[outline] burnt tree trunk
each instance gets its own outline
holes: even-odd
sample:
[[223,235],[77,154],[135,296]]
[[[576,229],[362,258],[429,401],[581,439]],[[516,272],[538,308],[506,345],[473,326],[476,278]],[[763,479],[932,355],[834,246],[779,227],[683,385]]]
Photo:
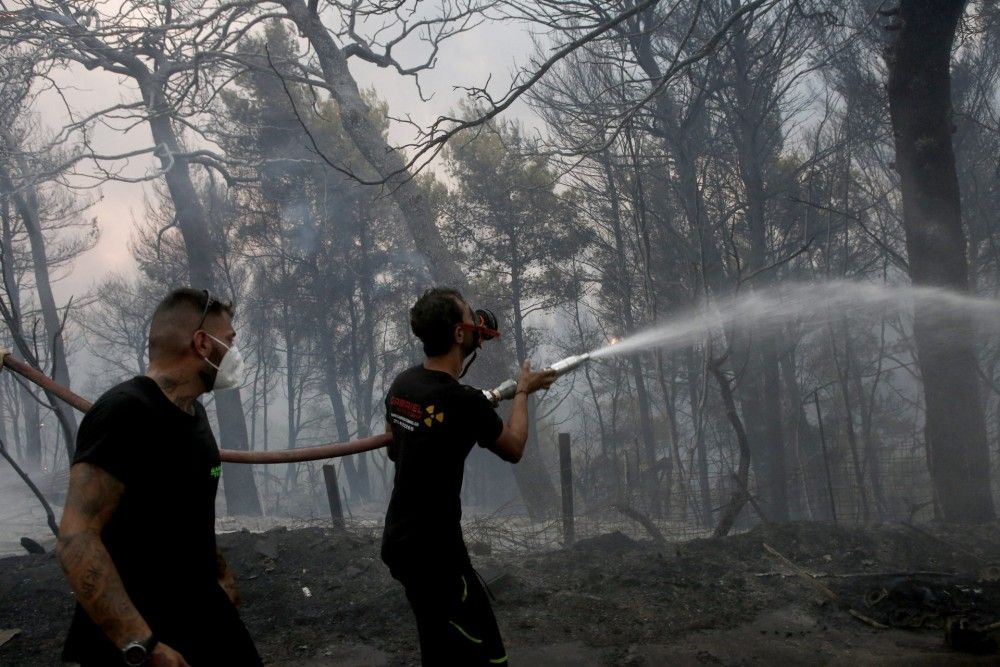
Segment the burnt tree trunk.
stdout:
[[[754,287],[766,288],[774,279],[773,272],[767,271],[771,241],[767,204],[768,199],[767,170],[778,153],[778,140],[773,136],[774,110],[766,101],[774,87],[774,81],[759,82],[754,71],[748,25],[741,21],[735,25],[730,45],[733,73],[732,88],[733,96],[730,123],[737,156],[738,172],[746,200],[744,216],[747,229],[747,272],[761,272],[753,282]],[[780,356],[773,332],[752,326],[745,332],[751,343],[747,350],[749,378],[740,387],[741,400],[762,504],[771,519],[777,522],[788,521],[789,512],[779,370]]]
[[[911,279],[914,285],[943,287],[965,292],[969,290],[968,265],[952,136],[950,59],[955,33],[967,0],[902,0],[899,9],[896,40],[887,52],[889,102],[903,202],[903,221]],[[949,522],[988,522],[996,516],[990,490],[990,469],[985,422],[981,403],[973,328],[967,317],[934,315],[917,302],[914,317],[914,336],[923,383],[926,412],[925,435],[932,478],[943,519]]]
[[[43,343],[48,349],[52,364],[49,374],[63,386],[70,387],[70,380],[61,321],[51,286],[48,260],[38,206],[34,188],[26,188],[21,192],[16,187],[12,176],[5,167],[0,169],[0,183],[4,198],[8,198],[14,203],[14,208],[22,222],[29,242],[33,273],[45,332]],[[75,450],[77,423],[75,414],[70,407],[49,393],[44,392],[62,430],[68,457],[71,461]],[[20,321],[16,330],[12,328],[12,336],[23,336],[20,306],[12,301],[12,305],[17,305],[11,314]],[[41,359],[34,359],[26,354],[28,361],[38,366]],[[34,443],[36,435],[29,432],[29,441]],[[38,408],[33,407],[34,414],[38,415]],[[37,437],[40,446],[40,433]],[[9,142],[5,140],[5,145],[9,146]]]
[[[171,121],[163,92],[166,82],[156,75],[140,72],[137,76],[149,114],[148,121],[153,138],[158,147],[158,156],[165,171],[164,176],[175,209],[176,221],[184,241],[190,281],[194,287],[212,289],[215,284],[213,267],[216,256],[216,246],[211,236],[205,211],[192,180],[188,161],[178,155],[181,151],[180,143]],[[244,464],[223,463],[224,490],[228,512],[235,515],[261,516],[262,512],[259,497],[254,479],[252,466]],[[249,440],[239,387],[216,395],[216,407],[222,448],[247,451]]]
[[[351,325],[352,367],[352,379],[354,391],[357,434],[358,438],[368,437],[372,432],[369,417],[372,413],[372,403],[374,382],[377,374],[377,366],[375,356],[375,333],[373,327],[374,309],[365,279],[359,283],[362,312],[358,312],[358,307],[352,296],[349,300],[349,308]],[[368,484],[368,452],[364,452],[352,457],[358,473],[359,482],[364,479],[363,495],[370,496]],[[358,338],[363,336],[363,354]],[[362,362],[366,367],[364,377],[362,373]],[[374,277],[370,276],[370,280],[374,281]]]
[[[351,439],[343,397],[337,381],[336,369],[331,359],[332,353],[328,353],[326,361],[327,370],[325,376],[326,392],[332,407],[338,440],[345,443]],[[355,456],[347,456],[340,459],[348,482],[351,500],[371,501],[371,493],[370,482],[367,476],[367,466],[362,470]]]
[[[14,273],[13,230],[13,223],[6,197],[0,197],[4,206],[0,212],[0,224],[2,224],[2,236],[0,236],[0,268],[11,320],[7,324],[15,341],[24,340],[21,334],[21,316],[20,289]],[[20,414],[23,418],[25,439],[23,450],[23,461],[32,469],[41,468],[42,452],[40,413],[38,404],[25,385],[12,385],[11,398],[12,402],[19,402],[23,408]],[[17,449],[21,451],[17,414],[14,412],[12,421]]]
[[835,336],[831,325],[830,332],[831,353],[836,371],[842,402],[848,444],[857,487],[856,495],[860,502],[861,520],[865,525],[869,522],[871,514],[868,499],[867,485],[861,458],[861,454],[854,422],[854,401],[849,384],[849,378],[851,374],[850,361],[850,341],[845,319],[842,323],[842,333],[844,337],[845,352],[843,363],[837,353]]
[[736,406],[729,380],[721,369],[725,358],[711,360],[708,364],[708,368],[717,381],[728,421],[733,429],[739,449],[738,469],[734,476],[735,487],[732,496],[724,508],[713,534],[714,537],[724,537],[729,533],[743,508],[750,499],[748,487],[751,453],[747,433]]
[[[691,417],[694,424],[694,444],[697,455],[697,468],[699,484],[699,494],[702,513],[702,526],[707,527],[712,525],[713,508],[711,483],[709,471],[705,418],[705,404],[708,389],[707,368],[702,360],[697,358],[695,348],[690,347],[685,350],[685,358]],[[702,389],[699,393],[699,383]]]
[[[638,355],[632,355],[629,362],[635,389],[639,415],[639,431],[643,444],[641,458],[637,465],[641,479],[641,490],[650,511],[656,517],[660,516],[659,488],[656,470],[656,444],[652,421],[652,413],[641,360]],[[617,188],[617,179],[607,151],[600,153],[601,164],[607,180],[610,209],[609,219],[612,229],[615,255],[614,292],[619,299],[621,316],[625,331],[630,332],[637,330],[632,309],[634,295],[627,264],[625,238],[621,222],[623,212]]]
[[[317,14],[310,10],[305,0],[280,0],[289,18],[314,50],[329,92],[338,105],[344,130],[367,163],[385,182],[385,187],[397,205],[417,250],[427,258],[427,265],[435,281],[458,288],[467,296],[474,295],[469,281],[447,249],[436,224],[431,203],[406,166],[402,153],[392,148],[380,130],[371,120],[370,109],[349,69],[347,58]],[[544,466],[538,447],[528,447],[519,465],[513,466],[513,473],[529,514],[536,519],[553,515],[559,503],[555,488]],[[488,381],[500,383],[508,373],[506,368],[498,367],[489,371]],[[362,171],[359,165],[354,171]]]
[[804,504],[805,513],[795,518],[807,518],[826,521],[831,520],[828,502],[822,482],[825,479],[821,446],[819,440],[818,429],[811,426],[806,416],[805,402],[796,372],[795,350],[793,347],[781,361],[780,366],[785,394],[787,398],[788,422],[793,433],[791,452],[794,456],[797,472],[792,479],[797,483],[793,492],[801,497],[800,505]]

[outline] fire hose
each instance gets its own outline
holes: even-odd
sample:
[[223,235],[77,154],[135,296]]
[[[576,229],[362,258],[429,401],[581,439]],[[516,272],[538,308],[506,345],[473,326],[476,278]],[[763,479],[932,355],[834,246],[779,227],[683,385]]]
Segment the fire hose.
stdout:
[[[256,464],[267,464],[301,462],[334,458],[375,450],[388,445],[392,438],[390,432],[347,442],[333,443],[311,447],[265,451],[255,451],[220,449],[220,459],[225,462]],[[31,365],[13,357],[9,350],[2,350],[2,365],[83,413],[90,409],[92,403],[58,383]],[[513,398],[516,391],[516,381],[507,380],[495,389],[483,391],[484,395],[496,405],[501,401]],[[587,354],[565,358],[549,367],[560,376],[571,371],[590,359]]]
[[[266,464],[300,462],[333,458],[369,451],[386,446],[391,440],[391,434],[385,433],[379,435],[344,443],[335,443],[305,448],[268,451],[252,451],[225,449],[220,449],[220,459],[225,462]],[[92,403],[58,383],[31,365],[15,358],[7,351],[3,351],[2,365],[78,410],[85,413],[91,408]]]
[[31,365],[13,357],[8,350],[3,350],[2,365],[35,384],[47,392],[59,398],[72,407],[84,413],[90,409],[92,403],[68,389],[60,385],[54,380]]

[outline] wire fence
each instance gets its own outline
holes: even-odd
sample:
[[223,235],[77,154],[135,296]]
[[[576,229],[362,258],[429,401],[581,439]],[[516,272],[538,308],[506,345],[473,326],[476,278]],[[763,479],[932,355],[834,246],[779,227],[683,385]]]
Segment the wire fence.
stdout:
[[[696,456],[679,457],[690,465],[675,466],[671,472],[659,471],[656,484],[659,496],[654,504],[644,493],[642,468],[635,463],[639,456],[630,449],[617,460],[587,458],[584,445],[575,444],[573,467],[574,528],[577,541],[619,532],[624,538],[681,541],[711,536],[728,502],[741,489],[733,472],[738,465],[732,453],[715,452],[705,476],[693,471]],[[798,450],[793,444],[786,448],[785,479],[789,520],[828,522],[850,527],[887,523],[927,523],[936,519],[935,499],[924,446],[919,442],[901,440],[888,443],[855,458],[846,443],[834,441],[825,453]],[[531,519],[514,489],[505,503],[476,503],[466,494],[463,525],[470,549],[521,553],[558,548],[567,542],[559,509],[544,519]],[[285,474],[277,467],[255,466],[265,512],[276,516],[268,521],[305,521],[318,525],[330,520],[322,475],[303,475],[295,492],[281,494]],[[348,498],[343,485],[340,490],[348,526],[378,532],[387,499],[379,492],[366,502]],[[731,532],[745,531],[760,523],[770,507],[754,466],[750,466],[749,489],[752,498],[737,516]],[[1000,456],[993,452],[994,495],[1000,509]],[[483,486],[485,478],[467,475],[467,486]],[[549,472],[558,489],[560,471],[553,465]]]
[[[573,482],[575,541],[611,535],[614,539],[657,539],[683,541],[711,536],[729,500],[741,489],[733,473],[737,465],[733,452],[716,451],[709,457],[707,474],[698,474],[695,456],[689,451],[671,471],[658,471],[656,504],[643,494],[643,470],[635,463],[639,456],[631,451],[616,461],[588,458],[584,447],[574,443]],[[918,524],[934,521],[937,510],[924,444],[900,439],[854,457],[850,447],[834,438],[827,452],[799,450],[793,443],[786,448],[785,471],[788,513],[790,520],[819,521],[851,526],[904,522]],[[226,517],[224,494],[218,494],[219,531],[247,529],[257,532],[280,526],[329,526],[330,520],[322,474],[301,474],[299,483],[287,491],[287,479],[282,466],[254,466],[265,517],[254,519]],[[563,520],[558,511],[545,519],[531,519],[513,491],[507,503],[489,506],[467,503],[464,528],[470,551],[532,553],[566,546]],[[47,536],[43,512],[14,478],[3,478],[0,491],[7,498],[1,518],[0,553],[19,553],[19,536]],[[343,497],[346,523],[352,531],[378,536],[387,499],[378,491],[365,503]],[[767,492],[752,466],[748,486],[754,501],[744,505],[731,532],[745,531],[760,523],[768,511]],[[66,481],[65,469],[38,480],[59,508]],[[1000,510],[1000,451],[993,449],[991,462],[994,498]],[[549,471],[558,489],[559,471],[554,465]]]
[[[929,523],[937,518],[937,503],[923,443],[908,442],[884,446],[856,461],[846,449],[835,449],[820,461],[786,451],[785,487],[789,520],[819,521],[848,526],[860,526],[884,523]],[[710,536],[730,498],[741,490],[734,474],[732,461],[717,460],[708,475],[674,473],[672,483],[665,484],[662,474],[657,485],[661,495],[654,503],[641,493],[640,484],[631,484],[595,483],[593,472],[583,471],[582,483],[591,487],[581,489],[577,482],[574,496],[585,520],[576,533],[581,536],[607,529],[618,529],[623,515],[618,508],[624,505],[646,519],[668,540],[685,540]],[[748,486],[753,501],[745,504],[734,525],[734,531],[745,530],[761,522],[768,513],[767,491],[752,466]],[[992,487],[995,506],[1000,510],[1000,451],[991,451]],[[633,520],[627,534],[647,532]],[[616,477],[629,477],[624,473]]]

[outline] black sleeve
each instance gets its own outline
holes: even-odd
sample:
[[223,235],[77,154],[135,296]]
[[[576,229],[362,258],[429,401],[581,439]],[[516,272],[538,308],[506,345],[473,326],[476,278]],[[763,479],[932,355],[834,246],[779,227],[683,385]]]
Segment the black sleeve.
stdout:
[[[387,446],[387,455],[391,461],[396,462],[398,457],[399,445],[394,439],[389,442]],[[387,394],[384,400],[385,414],[385,422],[391,424],[391,417],[389,405],[390,398],[390,394]],[[396,429],[391,429],[394,434]]]
[[503,422],[491,403],[479,389],[467,388],[466,393],[466,422],[473,433],[478,444],[483,447],[491,447],[499,437],[504,427]]
[[73,463],[85,462],[102,468],[124,484],[128,485],[130,478],[135,472],[137,448],[137,434],[134,428],[135,421],[144,410],[133,400],[121,395],[108,395],[100,398],[85,415],[79,427]]

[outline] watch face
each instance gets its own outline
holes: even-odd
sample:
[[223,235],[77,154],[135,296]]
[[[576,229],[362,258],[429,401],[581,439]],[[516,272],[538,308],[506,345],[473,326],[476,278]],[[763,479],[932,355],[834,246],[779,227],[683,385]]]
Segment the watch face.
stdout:
[[141,643],[131,643],[123,650],[125,663],[131,667],[138,667],[146,663],[148,655],[146,648]]

